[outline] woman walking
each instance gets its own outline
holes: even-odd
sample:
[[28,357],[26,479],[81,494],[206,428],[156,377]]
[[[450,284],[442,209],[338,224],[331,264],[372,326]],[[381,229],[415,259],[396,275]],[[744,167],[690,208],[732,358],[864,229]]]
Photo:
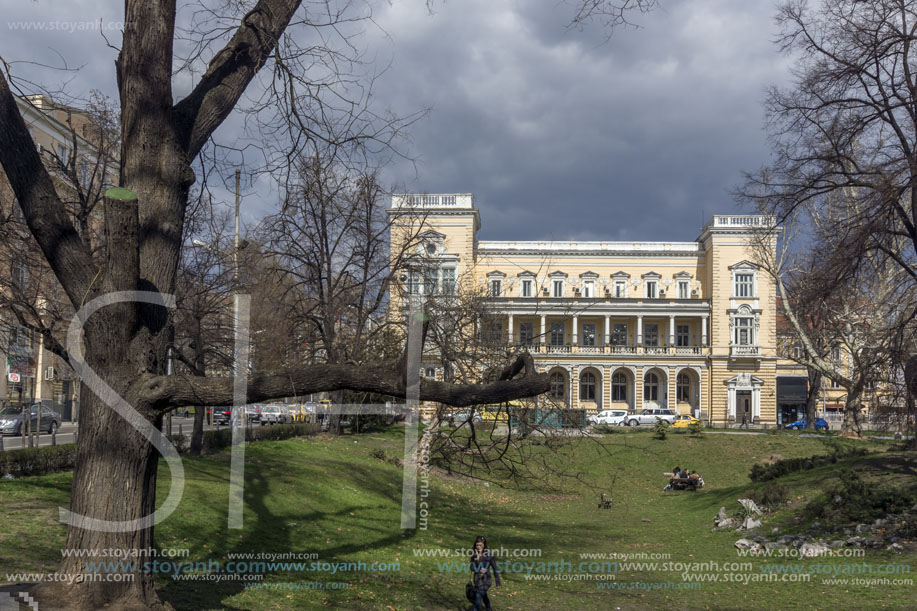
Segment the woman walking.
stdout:
[[487,546],[486,538],[478,535],[475,540],[471,557],[470,568],[473,574],[473,583],[475,596],[474,603],[474,611],[480,611],[484,609],[490,611],[491,607],[487,592],[492,585],[491,568],[493,572],[493,579],[498,587],[502,585],[495,560]]

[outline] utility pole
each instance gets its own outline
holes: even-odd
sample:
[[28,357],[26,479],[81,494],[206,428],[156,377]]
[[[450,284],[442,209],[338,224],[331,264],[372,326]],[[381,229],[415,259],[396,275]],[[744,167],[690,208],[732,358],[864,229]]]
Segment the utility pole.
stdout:
[[[235,169],[235,203],[234,226],[234,239],[232,255],[233,317],[235,347],[234,352],[234,374],[236,377],[248,374],[239,370],[238,346],[237,342],[239,334],[239,325],[241,310],[239,287],[239,258],[240,236],[240,169]],[[244,425],[248,416],[244,408],[240,416]]]

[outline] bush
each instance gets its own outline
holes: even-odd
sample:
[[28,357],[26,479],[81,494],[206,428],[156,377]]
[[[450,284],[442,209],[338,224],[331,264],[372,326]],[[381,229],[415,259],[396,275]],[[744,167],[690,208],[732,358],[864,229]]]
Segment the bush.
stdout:
[[[250,442],[266,440],[281,440],[295,437],[311,435],[319,431],[319,425],[311,423],[290,423],[290,424],[250,427],[245,429],[246,433],[245,438],[246,442]],[[202,442],[202,453],[210,453],[232,445],[232,428],[226,428],[207,431],[204,432]]]
[[0,453],[0,475],[12,475],[16,477],[42,475],[52,472],[69,470],[74,467],[76,458],[76,444],[70,443],[63,445],[13,450],[8,450]]
[[749,496],[760,507],[772,510],[788,502],[790,494],[789,488],[777,482],[769,482],[762,487],[752,492]]
[[668,422],[661,420],[657,420],[653,430],[654,432],[654,437],[659,440],[665,440],[668,432],[669,426]]
[[606,424],[600,424],[593,427],[593,432],[601,434],[611,434],[627,432],[626,431],[625,427],[615,426],[610,425]]
[[843,473],[836,482],[826,487],[824,496],[808,504],[804,512],[809,516],[853,523],[869,522],[877,518],[883,518],[889,513],[900,513],[911,507],[917,500],[917,487],[883,486],[878,483],[863,480],[857,472],[851,470]]
[[[71,443],[63,445],[0,451],[0,476],[9,474],[17,477],[42,475],[53,472],[71,470],[75,466],[76,456],[76,444]],[[318,429],[318,425],[306,423],[293,423],[266,427],[251,428],[246,430],[246,442],[265,440],[279,440],[314,434]],[[204,431],[202,443],[202,453],[210,453],[232,445],[232,428]],[[173,435],[169,438],[181,454],[188,451],[189,435]]]
[[688,429],[692,436],[702,436],[704,433],[704,424],[699,420],[690,422]]
[[802,458],[783,459],[768,465],[755,463],[752,468],[749,476],[752,481],[761,482],[772,480],[793,473],[803,471],[830,464],[834,464],[839,460],[845,458],[866,455],[867,451],[861,448],[853,448],[843,449],[838,445],[832,454],[826,455],[818,455]]

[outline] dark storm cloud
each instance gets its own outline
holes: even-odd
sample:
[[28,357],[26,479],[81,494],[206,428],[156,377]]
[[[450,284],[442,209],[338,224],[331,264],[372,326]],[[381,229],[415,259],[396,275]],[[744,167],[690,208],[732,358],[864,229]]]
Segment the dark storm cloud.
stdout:
[[[530,2],[494,3],[476,0],[442,4],[431,18],[396,3],[378,19],[395,42],[393,66],[380,94],[401,110],[413,103],[433,106],[432,116],[413,130],[415,150],[421,157],[419,177],[409,184],[418,191],[473,191],[482,210],[484,239],[695,239],[704,216],[736,210],[727,190],[741,179],[740,170],[758,167],[767,158],[760,103],[765,85],[785,79],[786,68],[772,44],[772,4],[704,0],[664,3],[662,10],[638,17],[643,29],[617,31],[607,43],[598,28],[581,32],[564,28],[570,7],[560,4],[529,11]],[[406,167],[394,173],[404,180],[414,179]]]
[[[416,173],[410,163],[396,163],[386,176],[406,189],[436,192],[474,192],[483,215],[483,239],[591,239],[694,240],[705,216],[736,211],[727,189],[741,180],[741,170],[756,168],[767,160],[761,101],[765,86],[786,79],[786,65],[773,46],[773,3],[730,0],[663,0],[661,10],[635,17],[643,28],[617,30],[608,42],[598,26],[580,32],[566,27],[573,9],[563,2],[452,0],[437,2],[432,16],[418,2],[399,0],[377,5],[374,17],[382,31],[368,25],[358,41],[378,63],[367,70],[388,68],[375,84],[374,102],[404,115],[429,106],[434,112],[412,127],[410,153],[420,158]],[[113,64],[117,51],[107,46],[99,29],[49,30],[48,23],[118,22],[124,3],[81,0],[4,1],[0,53],[7,60],[32,60],[54,65],[83,66],[78,74],[50,72],[19,64],[14,71],[54,88],[65,82],[71,95],[83,96],[97,88],[116,99]],[[253,192],[249,211],[268,212],[278,194],[265,188],[263,196]],[[217,134],[225,139],[241,132],[237,116]],[[177,98],[190,88],[188,76],[175,85]],[[27,31],[10,23],[45,22]],[[105,31],[114,46],[120,44],[119,31]]]

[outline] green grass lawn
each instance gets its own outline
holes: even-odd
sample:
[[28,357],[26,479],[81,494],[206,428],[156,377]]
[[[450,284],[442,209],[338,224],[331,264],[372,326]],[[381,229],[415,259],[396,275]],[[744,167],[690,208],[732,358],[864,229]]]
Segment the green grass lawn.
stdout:
[[[405,533],[400,530],[402,469],[377,457],[379,449],[392,458],[403,454],[403,430],[393,428],[380,433],[256,443],[246,446],[245,528],[227,530],[229,451],[185,462],[186,487],[179,510],[156,528],[156,542],[160,548],[188,548],[191,555],[182,561],[227,561],[229,553],[314,553],[321,562],[397,563],[397,568],[385,571],[274,570],[263,579],[275,589],[246,589],[242,581],[180,581],[163,575],[158,581],[160,595],[178,609],[465,609],[466,562],[461,557],[441,558],[417,555],[416,550],[469,547],[477,533],[486,535],[492,548],[540,550],[540,558],[506,558],[518,562],[570,563],[575,572],[546,580],[525,578],[524,571],[504,574],[503,587],[491,590],[494,609],[914,609],[913,586],[824,584],[825,575],[812,575],[809,582],[761,582],[765,563],[836,566],[852,564],[914,564],[917,555],[870,551],[866,558],[770,559],[737,557],[734,532],[710,532],[720,505],[737,511],[737,500],[759,486],[747,478],[752,465],[778,453],[786,458],[828,453],[827,443],[853,443],[791,435],[706,435],[700,438],[672,434],[664,441],[654,440],[649,432],[627,432],[581,441],[547,461],[578,479],[543,472],[522,483],[503,486],[434,475],[430,479],[428,528]],[[57,506],[68,503],[69,473],[0,482],[0,509],[5,521],[0,533],[0,579],[8,572],[54,570],[65,530],[56,522]],[[615,577],[614,582],[591,580],[582,553],[668,554],[668,562],[720,564],[694,567],[693,573],[720,575],[720,582],[704,581],[697,590],[674,589],[683,581],[683,570],[663,570],[664,558],[634,560],[658,565],[597,570]],[[791,531],[799,511],[840,470],[855,468],[862,458],[787,476],[779,480],[792,489],[791,505],[765,518],[764,533],[776,525]],[[698,492],[661,492],[667,480],[661,474],[676,465],[703,473],[707,486]],[[863,441],[874,467],[887,457],[885,441]],[[597,510],[599,490],[612,493],[612,510]],[[168,468],[161,464],[160,500],[168,493]],[[724,563],[750,562],[752,566],[723,571]],[[915,578],[910,575],[862,575],[868,578]],[[751,582],[723,582],[734,573]],[[602,589],[598,583],[617,583],[619,589]],[[330,583],[345,584],[345,589],[328,589]]]

